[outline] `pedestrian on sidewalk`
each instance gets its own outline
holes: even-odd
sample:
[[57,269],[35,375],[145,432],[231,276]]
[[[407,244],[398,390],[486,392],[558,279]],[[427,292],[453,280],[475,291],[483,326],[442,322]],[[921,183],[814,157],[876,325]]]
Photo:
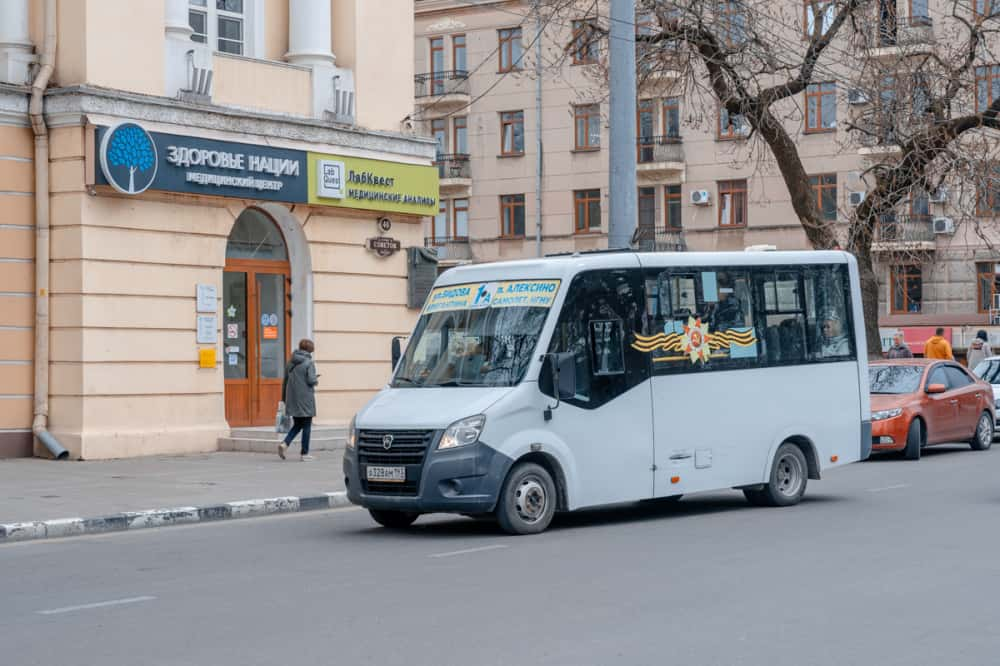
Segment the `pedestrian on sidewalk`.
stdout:
[[893,337],[893,345],[888,352],[888,358],[892,359],[913,358],[913,353],[906,343],[903,334],[899,332],[896,332]]
[[974,370],[980,363],[993,355],[991,347],[988,341],[988,336],[986,330],[979,330],[975,338],[970,342],[967,354],[967,366],[969,370]]
[[938,327],[932,337],[926,342],[924,356],[929,359],[950,360],[954,360],[952,349],[950,343],[943,337],[944,333],[944,328]]
[[300,432],[302,433],[301,444],[301,461],[310,461],[314,459],[309,453],[312,420],[316,413],[315,398],[315,387],[318,383],[318,376],[312,356],[314,344],[310,339],[303,339],[286,367],[282,393],[286,414],[292,417],[293,425],[278,449],[279,456],[285,460],[288,446]]

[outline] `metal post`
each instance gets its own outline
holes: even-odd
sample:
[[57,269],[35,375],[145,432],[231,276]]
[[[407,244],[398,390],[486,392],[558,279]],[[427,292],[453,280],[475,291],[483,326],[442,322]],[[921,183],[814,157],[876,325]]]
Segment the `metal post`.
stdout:
[[628,248],[637,224],[636,145],[636,113],[635,4],[635,0],[611,0],[610,9],[610,148],[610,181],[609,185],[610,209],[608,246],[612,249]]
[[543,70],[542,55],[542,31],[541,0],[536,0],[535,5],[536,32],[535,45],[536,105],[536,119],[537,125],[536,136],[536,253],[538,257],[542,257],[542,210],[543,196],[542,192],[543,178],[543,147],[542,92],[543,88],[542,75]]

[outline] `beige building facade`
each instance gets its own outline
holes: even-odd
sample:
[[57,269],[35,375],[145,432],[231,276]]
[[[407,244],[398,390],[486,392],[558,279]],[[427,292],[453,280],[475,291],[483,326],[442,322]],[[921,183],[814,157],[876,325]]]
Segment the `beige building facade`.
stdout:
[[[438,182],[433,143],[406,130],[405,118],[413,105],[413,0],[139,0],[5,0],[0,6],[0,456],[47,454],[31,432],[44,427],[73,457],[90,459],[215,450],[232,427],[273,425],[286,357],[301,338],[314,338],[321,381],[317,395],[319,424],[342,425],[383,384],[389,371],[391,339],[409,333],[418,312],[408,306],[408,248],[422,245],[422,221],[437,208]],[[40,126],[29,114],[30,86],[44,66],[46,45],[55,53]],[[39,132],[48,135],[47,179],[37,176]],[[49,237],[39,223],[39,198],[47,202]],[[36,314],[36,301],[48,307],[48,323]],[[50,254],[39,269],[38,247]]]
[[[443,267],[456,263],[607,247],[608,221],[608,107],[604,53],[598,48],[573,49],[574,17],[564,12],[546,24],[538,40],[532,1],[417,0],[415,29],[415,117],[421,130],[437,140],[442,193],[439,215],[425,228],[426,244],[437,248]],[[683,93],[669,67],[640,75],[637,115],[638,248],[664,250],[739,250],[760,244],[787,251],[809,247],[781,177],[762,143],[746,141],[740,126],[721,116],[710,96]],[[918,346],[940,324],[960,350],[980,327],[1000,335],[990,324],[999,322],[1000,256],[967,224],[956,231],[943,220],[958,219],[946,194],[933,193],[903,205],[876,243],[881,292],[881,324],[886,340],[899,328]],[[853,95],[848,82],[833,76],[794,99],[787,119],[828,220],[844,223],[867,186],[863,173],[886,146],[856,143],[844,127],[867,103]],[[941,28],[954,3],[883,0],[872,20],[872,42],[839,45],[835,52],[863,49],[867,57],[902,60],[919,45],[921,54],[944,38]],[[798,43],[809,20],[807,2],[774,3],[793,43]],[[540,115],[535,61],[540,55],[542,62]],[[825,69],[850,68],[851,63],[840,57]],[[638,15],[639,30],[654,19]]]

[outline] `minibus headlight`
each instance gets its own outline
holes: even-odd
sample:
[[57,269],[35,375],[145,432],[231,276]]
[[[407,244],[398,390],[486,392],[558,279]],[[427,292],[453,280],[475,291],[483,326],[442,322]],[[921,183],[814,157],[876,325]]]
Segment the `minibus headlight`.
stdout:
[[346,443],[346,448],[353,449],[356,447],[357,438],[356,421],[356,416],[352,418],[347,430]]
[[438,445],[438,450],[445,450],[474,444],[478,441],[486,420],[486,416],[481,415],[460,420],[447,428]]
[[872,414],[872,420],[875,421],[884,420],[892,418],[899,416],[902,412],[902,408],[894,408],[892,409],[877,411]]

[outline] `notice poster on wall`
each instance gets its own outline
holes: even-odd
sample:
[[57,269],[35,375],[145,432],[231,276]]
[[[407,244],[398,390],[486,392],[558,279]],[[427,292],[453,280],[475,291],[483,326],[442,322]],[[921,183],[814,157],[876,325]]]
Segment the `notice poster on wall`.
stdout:
[[197,284],[196,291],[197,313],[216,313],[218,307],[216,286],[212,284]]
[[213,344],[216,342],[217,328],[217,317],[214,315],[199,315],[197,318],[197,343],[202,344]]

